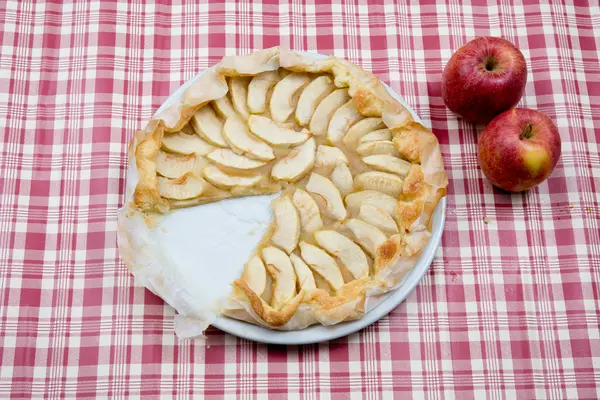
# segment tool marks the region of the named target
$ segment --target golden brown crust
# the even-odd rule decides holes
[[[246,298],[253,313],[260,317],[262,323],[268,326],[279,328],[284,327],[299,311],[300,305],[314,315],[318,321],[327,325],[359,317],[364,312],[365,290],[371,279],[367,277],[346,284],[333,295],[322,289],[316,289],[308,292],[302,291],[279,310],[274,309],[255,293],[249,287],[243,280],[235,280],[234,285],[239,291],[232,292],[232,298],[238,300]],[[242,312],[236,311],[226,313],[236,318],[251,321]]]
[[[441,199],[445,196],[447,192],[445,187],[441,188],[438,188],[434,194],[429,196],[429,197],[425,203],[423,209],[424,218],[423,219],[423,223],[430,232],[431,230],[432,216],[437,206]]]
[[[168,202],[159,195],[158,190],[158,180],[156,170],[156,159],[160,147],[160,143],[164,131],[162,124],[158,124],[156,130],[150,135],[144,138],[137,146],[135,150],[135,158],[139,176],[139,181],[134,193],[134,203],[142,210],[149,211],[168,212]],[[142,137],[147,136],[139,132],[136,136]]]
[[[425,191],[426,185],[424,179],[424,175],[422,169],[420,165],[413,164],[410,169],[409,172],[404,181],[402,195],[403,200],[413,200],[421,195]]]
[[[318,309],[331,310],[349,301],[357,299],[362,295],[364,295],[364,286],[368,279],[362,279],[356,280],[345,284],[339,289],[335,295],[331,295],[324,290],[318,289],[313,291],[306,296],[304,301],[305,303],[318,305]]]
[[[310,306],[319,322],[328,325],[343,321],[357,318],[364,313],[364,307],[366,296],[365,292],[367,285],[370,281],[370,276],[344,284],[333,296],[320,288],[311,292],[305,298],[304,303]]]
[[[244,55],[226,56],[219,64],[219,73],[225,76],[251,76],[256,75],[262,72],[276,70],[279,66],[279,47],[273,47]]]
[[[375,276],[375,280],[384,280],[389,284],[395,284],[402,280],[411,269],[419,255],[429,240],[430,234],[428,231],[419,231],[405,235],[399,234],[393,235],[384,243],[385,249],[377,254],[374,265],[376,269]]]
[[[363,116],[368,117],[381,117],[383,106],[383,101],[375,96],[371,91],[363,90],[359,90],[355,92],[353,99],[356,108]]]
[[[386,240],[377,250],[377,251],[374,263],[374,274],[377,274],[383,269],[387,266],[392,264],[396,262],[400,256],[404,248],[401,234],[395,234]]]
[[[413,164],[410,169],[408,174],[404,181],[403,190],[399,198],[397,209],[396,218],[399,228],[403,232],[408,233],[412,228],[413,223],[420,217],[423,212],[424,205],[428,187],[424,180],[423,172],[420,165]]]
[[[304,295],[303,290],[299,293],[287,303],[278,311],[270,306],[255,293],[250,288],[243,280],[239,279],[234,281],[234,286],[240,289],[247,297],[253,310],[263,321],[269,325],[276,327],[282,326],[290,320],[298,308],[303,299]]]
[[[410,231],[413,224],[419,217],[423,211],[424,203],[422,199],[418,199],[409,202],[407,201],[399,200],[397,208],[397,215],[396,220],[399,226],[400,230],[406,233]]]
[[[392,128],[393,137],[393,141],[396,145],[401,156],[408,161],[415,163],[420,163],[420,145],[419,134],[415,128],[420,129],[422,125],[414,121],[397,128]]]

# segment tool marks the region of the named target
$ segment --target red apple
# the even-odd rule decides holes
[[[556,166],[561,153],[561,140],[556,126],[546,114],[535,110],[522,108],[515,108],[502,113],[492,120],[485,128],[479,139],[478,148],[478,157],[480,166],[486,177],[496,186],[507,191],[516,192],[527,190],[538,185],[548,177]]]
[[[527,78],[527,74],[525,58],[518,48],[511,43],[501,38],[491,37],[479,37],[469,42],[454,53],[448,62],[443,72],[441,86],[443,99],[447,107],[468,121],[478,123],[486,123],[492,120],[496,115],[515,106],[522,96]]]

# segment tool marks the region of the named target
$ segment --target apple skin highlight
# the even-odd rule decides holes
[[[561,154],[561,140],[556,126],[548,116],[536,110],[521,108],[515,108],[500,114],[487,125],[479,139],[478,148],[478,159],[482,170],[487,178],[496,186],[507,191],[514,192],[524,191],[536,186],[547,178],[555,167]]]
[[[483,124],[492,120],[498,114],[515,106],[521,98],[524,91],[527,78],[526,60],[520,50],[511,43],[501,38],[491,37],[479,37],[469,42],[456,51],[449,60],[443,72],[441,84],[442,97],[447,107],[467,121]]]

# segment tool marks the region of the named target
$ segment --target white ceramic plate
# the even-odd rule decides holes
[[[396,290],[383,295],[384,300],[359,320],[341,323],[328,327],[320,325],[315,325],[299,331],[276,331],[223,316],[217,319],[212,325],[224,331],[237,336],[254,341],[275,344],[293,345],[314,343],[326,341],[342,337],[360,330],[365,327],[370,325],[385,316],[401,303],[414,289],[423,277],[432,262],[440,242],[445,221],[446,203],[445,196],[439,203],[433,215],[432,228],[432,236],[416,264],[407,276],[403,285]],[[164,102],[157,112],[160,112],[172,104],[198,77],[202,76],[204,72],[200,73],[185,83]],[[408,104],[388,86],[384,84],[389,93],[411,112],[415,120],[420,121],[420,119]],[[318,59],[327,57],[318,53],[299,52]]]

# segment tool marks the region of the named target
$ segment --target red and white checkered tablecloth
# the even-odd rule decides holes
[[[433,0],[405,4],[352,1],[329,4],[219,0],[193,5],[136,5],[121,1],[52,2],[3,0],[0,9],[0,398],[123,398],[127,397],[298,398],[458,398],[589,399],[600,398],[600,8],[596,0],[573,0],[576,5],[529,1],[451,0],[436,5]],[[167,96],[189,78],[226,56],[278,45],[343,57],[375,73],[405,98],[439,137],[450,180],[446,229],[436,259],[419,287],[389,316],[361,332],[327,343],[287,348],[257,344],[209,328],[207,343],[177,340],[173,332],[173,309],[134,281],[119,258],[116,243],[116,209],[123,203],[127,144],[136,128],[141,128]],[[440,73],[454,50],[476,35],[502,36],[519,46],[528,62],[529,78],[521,105],[545,111],[557,124],[563,141],[562,157],[551,178],[529,193],[510,196],[491,187],[476,164],[476,127],[459,119],[445,107],[440,96]]]

